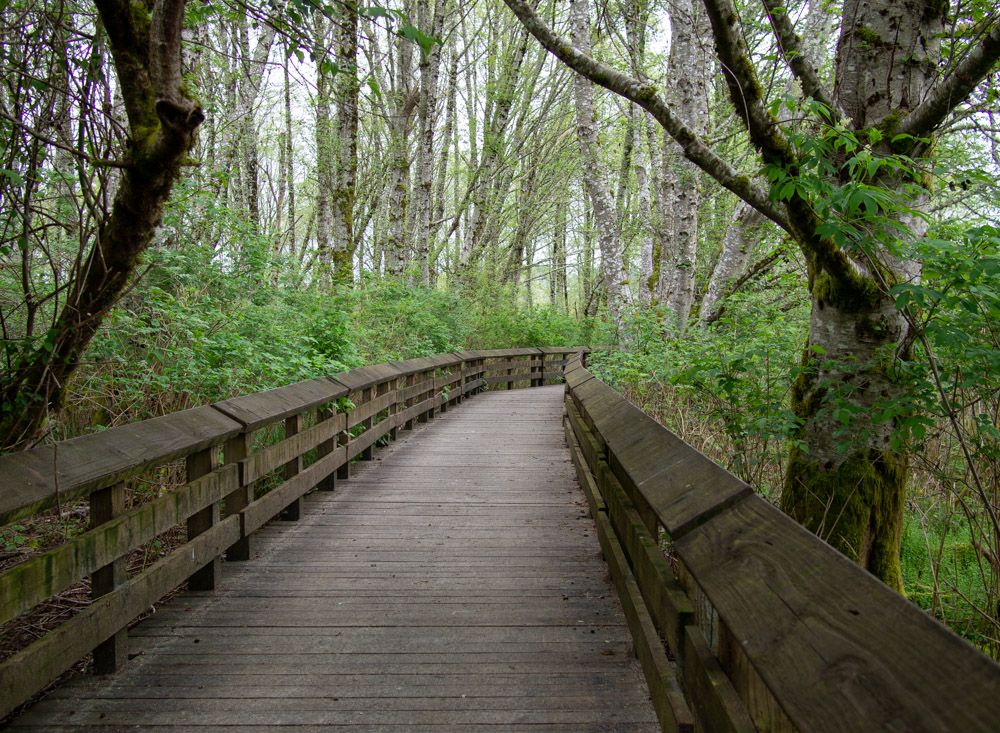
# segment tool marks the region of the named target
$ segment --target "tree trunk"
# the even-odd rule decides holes
[[[395,41],[395,62],[391,84],[393,107],[390,120],[390,169],[388,212],[388,230],[385,251],[385,268],[387,276],[400,277],[406,268],[408,260],[407,226],[409,210],[409,182],[411,161],[409,148],[413,114],[418,102],[418,90],[414,88],[412,62],[413,44],[399,36]]]
[[[332,276],[334,284],[350,284],[353,279],[353,264],[356,245],[354,226],[358,161],[357,156],[359,80],[357,66],[358,38],[358,6],[356,0],[345,0],[341,5],[335,28],[338,72],[334,80],[335,92],[337,135],[336,157],[333,163],[333,186],[331,194],[332,220]]]
[[[289,255],[293,260],[296,256],[296,221],[295,198],[294,162],[292,139],[293,132],[292,121],[291,89],[287,54],[283,62],[284,80],[285,137],[285,158],[286,166],[283,172],[287,188],[287,210],[288,214],[287,237]]]
[[[594,317],[597,309],[594,267],[594,219],[589,199],[584,201],[584,218],[582,236],[582,246],[580,274],[582,302],[582,316],[587,317]]]
[[[522,28],[516,28],[514,36],[503,49],[495,63],[500,66],[487,81],[487,107],[485,117],[481,160],[473,184],[472,200],[466,234],[467,245],[464,251],[462,264],[467,267],[479,257],[489,240],[488,233],[499,230],[493,219],[500,207],[500,198],[507,193],[504,177],[509,181],[511,174],[504,157],[509,123],[528,43],[528,33]]]
[[[710,31],[703,7],[688,0],[679,0],[672,5],[671,26],[670,75],[676,88],[676,104],[683,120],[695,134],[706,135],[708,130],[708,81],[709,64],[704,49]],[[699,206],[701,202],[698,187],[700,172],[697,167],[674,152],[671,168],[674,173],[672,245],[668,270],[665,274],[668,278],[664,302],[676,324],[676,333],[683,334],[689,318],[694,298],[694,284],[697,254]]]
[[[414,235],[420,280],[425,286],[430,284],[431,227],[432,211],[432,189],[434,182],[433,145],[438,92],[437,88],[441,54],[440,44],[435,44],[430,53],[423,54],[420,64],[420,84],[417,114],[418,119],[417,154],[417,178],[414,191],[416,225]],[[435,0],[435,8],[432,21],[429,5],[430,0],[417,0],[417,16],[420,27],[430,29],[430,35],[436,36],[440,33],[446,9],[446,0]]]
[[[565,313],[568,312],[568,300],[566,263],[566,243],[568,208],[568,201],[561,195],[556,205],[556,219],[553,236],[549,283],[550,287],[550,304],[554,309],[558,309]]]
[[[324,55],[317,59],[316,120],[315,124],[316,146],[316,242],[318,273],[317,281],[322,285],[328,287],[332,284],[332,263],[331,242],[334,216],[331,198],[333,187],[333,163],[335,155],[334,133],[331,120],[330,78],[327,69],[330,60]],[[321,48],[325,48],[329,30],[328,22],[322,17],[317,17],[316,43]]]
[[[776,190],[776,205],[756,181],[741,175],[692,131],[656,90],[586,55],[575,53],[543,23],[524,0],[505,0],[526,27],[565,64],[647,109],[702,170],[781,227],[799,244],[807,263],[812,306],[809,342],[791,401],[802,423],[799,445],[792,453],[781,505],[810,529],[821,533],[893,587],[900,588],[899,539],[908,457],[893,450],[892,435],[898,426],[893,408],[907,413],[906,388],[896,374],[896,360],[909,358],[909,332],[887,291],[897,283],[919,281],[919,268],[887,252],[886,242],[898,242],[902,225],[913,240],[924,235],[926,195],[919,193],[920,169],[906,170],[907,161],[930,157],[934,132],[1000,61],[1000,23],[990,22],[967,54],[941,64],[940,48],[946,4],[909,0],[848,0],[844,6],[837,54],[835,94],[829,92],[805,54],[781,0],[763,0],[781,54],[808,97],[829,111],[829,116],[805,110],[820,135],[836,135],[838,127],[849,133],[838,140],[845,147],[855,135],[859,155],[870,152],[874,161],[895,161],[905,168],[852,168],[835,145],[821,169],[791,144],[770,112],[732,0],[704,0],[730,99],[753,145],[772,174],[800,177],[793,189]],[[848,187],[861,183],[880,193],[881,203],[852,204]],[[834,209],[829,187],[841,187],[842,210]]]
[[[897,427],[895,419],[877,422],[872,418],[891,404],[902,402],[908,389],[895,372],[893,360],[909,358],[908,325],[885,290],[891,283],[919,280],[919,264],[898,260],[876,240],[866,243],[874,256],[844,251],[847,273],[833,278],[815,257],[809,259],[811,300],[810,332],[801,372],[792,394],[792,405],[803,424],[801,438],[807,450],[792,450],[781,502],[782,509],[894,588],[903,590],[899,555],[906,483],[909,471],[908,454],[893,450],[890,440]],[[920,2],[873,3],[851,0],[845,4],[836,62],[836,102],[859,129],[896,125],[926,98],[938,67],[944,7]],[[926,234],[926,220],[911,213],[896,216],[915,240]],[[893,156],[892,136],[887,134],[875,154]],[[883,178],[876,180],[888,189],[899,189],[911,181]],[[926,195],[909,202],[914,211],[927,205]]]
[[[433,244],[444,220],[449,166],[449,153],[452,147],[456,132],[457,81],[459,53],[452,52],[448,75],[448,86],[444,125],[442,133],[442,141],[436,174],[437,178],[433,197],[434,201],[430,231],[432,242],[431,283],[441,268],[438,259],[442,250],[448,258],[450,234],[447,234],[439,244]],[[456,172],[457,170],[458,150],[456,145]],[[457,179],[455,185],[457,191]]]
[[[766,217],[742,202],[738,202],[731,221],[726,230],[721,247],[721,251],[700,306],[699,319],[704,325],[717,319],[722,300],[730,283],[745,271],[753,243],[761,236]]]
[[[239,136],[242,178],[242,196],[244,209],[254,232],[260,229],[259,186],[259,145],[256,120],[256,109],[268,57],[276,32],[274,27],[268,24],[262,25],[252,55],[250,49],[246,15],[245,10],[238,13],[237,33],[241,73],[238,88],[238,106],[237,111],[240,128]]]
[[[131,134],[126,156],[132,165],[123,171],[110,216],[101,225],[78,278],[72,283],[66,303],[49,333],[32,353],[27,353],[6,376],[0,390],[0,449],[25,448],[39,433],[49,412],[59,409],[68,380],[109,309],[114,305],[133,275],[141,254],[147,249],[175,181],[180,177],[182,162],[193,145],[195,131],[204,118],[201,107],[182,90],[182,30],[184,22],[184,0],[166,0],[151,14],[144,3],[121,0],[94,0],[100,19],[107,33]]]
[[[604,173],[601,158],[601,149],[596,126],[593,83],[581,75],[574,75],[574,83],[578,137],[580,145],[583,179],[592,207],[595,226],[601,253],[603,279],[609,315],[620,334],[624,335],[625,314],[631,304],[631,296],[628,277],[623,258],[615,215],[615,209]],[[587,0],[571,0],[571,36],[574,47],[589,55],[591,46],[589,12]]]

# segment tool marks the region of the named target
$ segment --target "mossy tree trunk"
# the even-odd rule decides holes
[[[906,386],[896,375],[894,361],[909,359],[909,327],[886,292],[896,283],[920,280],[920,264],[898,260],[877,236],[839,251],[845,268],[832,274],[820,258],[810,257],[811,318],[808,345],[793,393],[793,406],[803,425],[801,436],[805,449],[792,450],[781,503],[784,511],[901,592],[900,544],[909,455],[893,448],[890,440],[899,427],[896,420],[907,417]],[[862,135],[867,130],[880,129],[881,139],[872,152],[888,160],[899,151],[919,155],[928,151],[905,142],[906,150],[892,149],[897,121],[913,112],[926,95],[938,70],[945,5],[931,2],[872,3],[851,0],[845,4],[836,61],[837,83],[832,100]],[[894,235],[916,239],[926,234],[926,225],[918,213],[928,203],[925,193],[907,197],[906,211],[880,211],[901,225]],[[897,172],[866,181],[895,193],[916,182]],[[899,417],[879,419],[889,412]]]
[[[793,387],[792,405],[801,423],[800,444],[792,449],[780,505],[784,511],[891,586],[902,590],[899,553],[908,464],[907,453],[894,451],[890,441],[896,429],[895,420],[876,421],[889,402],[900,400],[905,387],[894,374],[893,360],[908,357],[905,346],[907,326],[893,304],[871,280],[860,275],[853,284],[836,284],[821,274],[814,277],[809,341],[803,357],[802,370]]]
[[[128,120],[129,141],[123,157],[124,165],[110,215],[104,220],[69,289],[65,304],[45,339],[20,356],[0,384],[0,449],[8,450],[26,447],[40,435],[49,414],[59,408],[67,383],[106,314],[127,287],[160,222],[163,209],[204,116],[200,105],[182,90],[181,37],[186,0],[162,0],[155,3],[136,0],[94,0],[100,20],[106,31]]]

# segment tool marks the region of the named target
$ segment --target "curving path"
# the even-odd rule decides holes
[[[616,595],[609,583],[593,526],[575,476],[562,429],[562,386],[484,393],[413,432],[401,432],[399,441],[334,491],[310,494],[301,521],[273,523],[261,533],[255,562],[226,564],[221,588],[211,593],[186,593],[131,631],[132,659],[123,672],[108,678],[79,678],[59,689],[10,726],[9,731],[282,731],[296,733],[340,728],[355,731],[655,731],[658,726]]]

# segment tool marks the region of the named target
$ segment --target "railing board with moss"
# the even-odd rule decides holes
[[[1000,720],[1000,666],[759,497],[749,487],[656,423],[573,360],[567,368],[566,431],[580,479],[590,501],[604,552],[618,586],[663,730],[760,731],[993,731]],[[678,567],[676,576],[660,550],[661,527],[671,540]],[[661,635],[676,658],[675,668],[668,664]]]
[[[185,580],[191,589],[212,590],[217,580],[222,561],[251,559],[253,533],[273,518],[298,519],[303,495],[314,489],[328,490],[349,476],[351,459],[371,460],[376,441],[431,418],[491,384],[534,386],[562,376],[562,366],[577,349],[529,348],[464,352],[363,367],[328,378],[307,381],[92,434],[25,452],[0,456],[0,527],[80,497],[90,497],[90,529],[52,550],[34,556],[0,574],[0,625],[90,576],[93,600],[87,608],[0,664],[0,717],[4,716],[93,650],[95,672],[116,670],[127,654],[124,628]],[[126,512],[124,504],[124,482],[183,459],[185,484]],[[179,524],[186,524],[187,542],[129,579],[125,574],[125,557]],[[267,492],[255,488],[267,483]]]

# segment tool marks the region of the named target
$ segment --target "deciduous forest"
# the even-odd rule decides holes
[[[807,527],[992,656],[1000,659],[1000,44],[1000,11],[987,0],[693,0],[397,0],[364,4],[352,0],[0,0],[0,449],[13,451],[369,363],[475,348],[589,345],[594,373]],[[16,553],[44,540],[32,526],[0,529],[0,552]],[[68,519],[50,531],[79,531]]]

